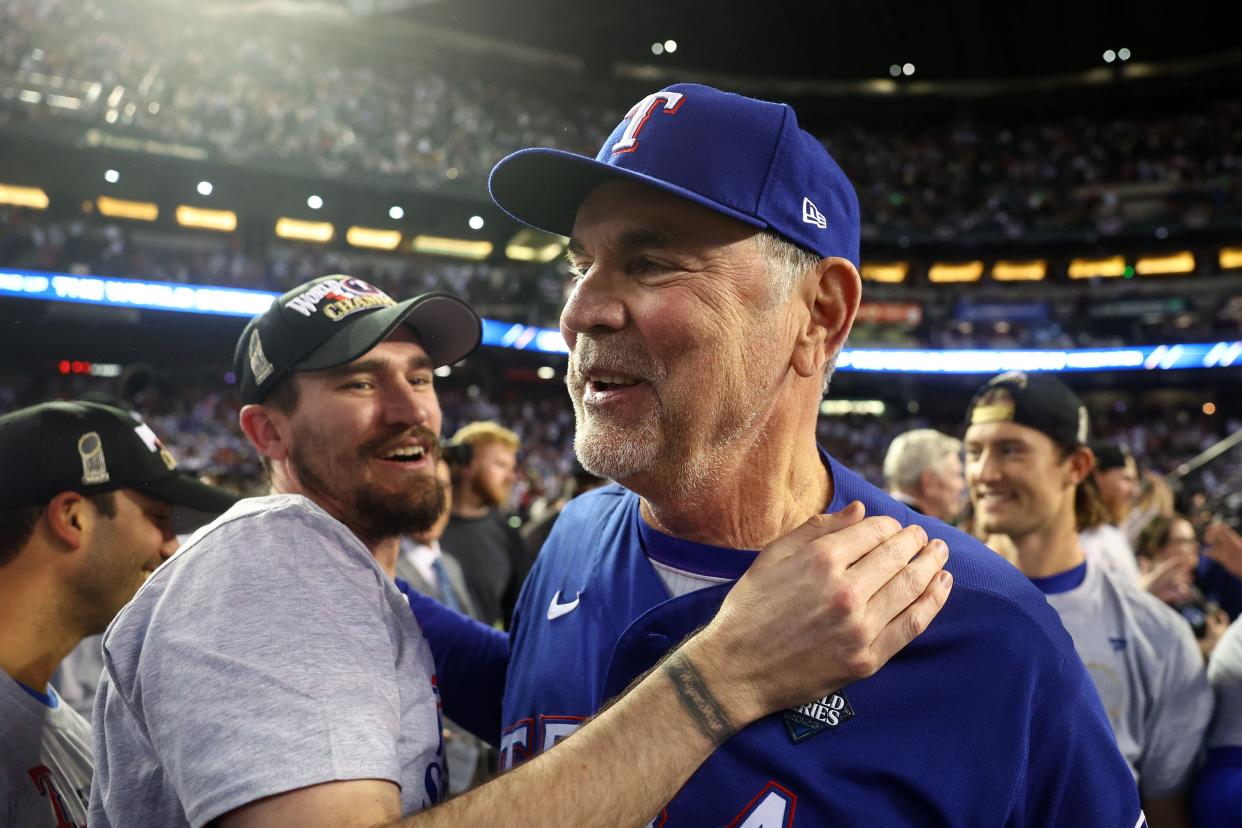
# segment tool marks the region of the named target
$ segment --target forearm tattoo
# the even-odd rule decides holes
[[[662,663],[660,668],[673,684],[680,700],[689,712],[703,734],[718,746],[732,736],[736,730],[721,707],[689,660],[680,652],[676,652]]]

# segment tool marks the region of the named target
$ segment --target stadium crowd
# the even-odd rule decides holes
[[[411,56],[364,53],[341,44],[325,23],[317,49],[279,37],[279,21],[240,26],[228,17],[207,17],[191,6],[167,3],[167,15],[129,15],[127,0],[14,0],[0,9],[0,91],[0,123],[65,122],[201,147],[237,164],[290,161],[329,176],[378,174],[429,190],[461,185],[477,193],[494,162],[517,147],[541,145],[591,153],[613,126],[613,107],[600,105],[598,96],[551,94],[493,78],[443,75]],[[857,186],[862,208],[864,238],[889,240],[982,238],[1019,239],[1075,232],[1110,237],[1133,225],[1201,228],[1242,214],[1242,101],[1227,98],[1137,114],[1061,115],[1052,113],[1009,120],[967,115],[912,128],[888,123],[810,124]],[[38,92],[38,78],[61,78],[86,91],[74,106],[24,100],[21,92]]]

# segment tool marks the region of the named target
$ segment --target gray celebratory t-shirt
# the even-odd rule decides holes
[[[1088,564],[1082,583],[1066,591],[1049,591],[1045,584],[1063,576],[1036,580],[1073,639],[1077,653],[1089,671],[1111,723],[1121,752],[1128,762],[1144,797],[1161,798],[1176,795],[1187,787],[1214,707],[1201,654],[1189,624],[1165,603],[1101,567]]]
[[[244,500],[199,532],[150,578],[104,633],[104,671],[94,709],[95,781],[90,808],[90,827],[203,825],[257,799],[336,780],[383,779],[399,785],[403,813],[415,812],[440,800],[446,788],[439,704],[431,654],[407,602],[354,534],[304,496],[277,495]]]
[[[1242,747],[1242,616],[1232,623],[1213,651],[1208,670],[1209,679],[1216,697],[1216,709],[1207,743],[1206,748]]]
[[[90,725],[49,687],[42,699],[38,699],[5,673],[0,671],[0,825],[33,828],[85,825],[92,770]]]

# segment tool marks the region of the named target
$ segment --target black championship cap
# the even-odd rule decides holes
[[[403,323],[412,329],[420,344],[437,367],[458,361],[474,350],[481,340],[482,326],[478,316],[464,301],[445,293],[427,293],[399,303],[374,286],[353,277],[334,275],[309,281],[277,298],[269,309],[249,322],[235,347],[234,366],[242,404],[258,403],[290,373],[323,370],[346,364],[370,351]]]
[[[239,499],[235,495],[204,483],[178,469],[176,461],[153,431],[135,414],[114,407],[88,402],[49,402],[0,416],[0,510],[43,505],[62,492],[73,491],[89,496],[125,488],[132,489],[188,509],[209,514],[223,513]]]
[[[1133,459],[1128,447],[1121,443],[1111,442],[1093,441],[1090,446],[1096,458],[1096,471],[1106,471],[1117,468],[1123,468]]]
[[[979,389],[968,407],[966,426],[992,422],[1012,422],[1035,429],[1045,434],[1064,447],[1071,448],[1086,444],[1088,439],[1089,415],[1081,400],[1060,380],[1051,374],[1011,371],[996,376]]]

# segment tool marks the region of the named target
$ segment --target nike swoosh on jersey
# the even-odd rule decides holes
[[[573,601],[566,603],[560,603],[561,592],[557,590],[549,606],[546,618],[550,621],[570,613],[574,611],[579,605],[581,592],[577,592]]]

